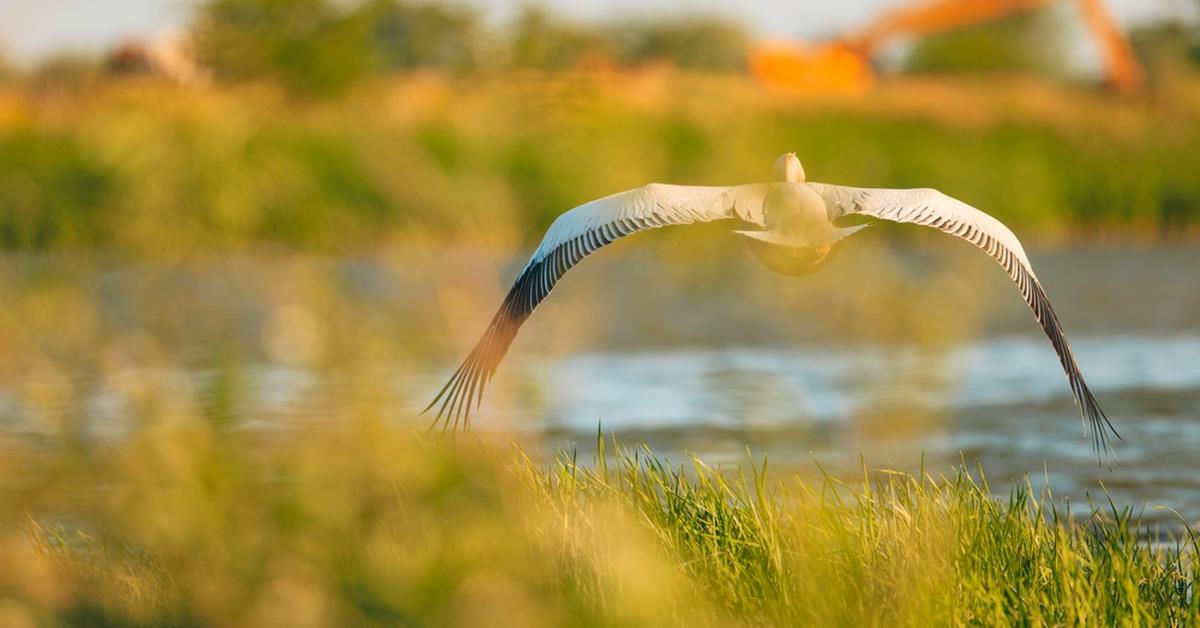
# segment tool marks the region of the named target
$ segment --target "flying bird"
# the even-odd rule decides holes
[[[779,274],[798,276],[814,271],[837,242],[876,221],[909,223],[933,228],[967,241],[986,252],[1008,273],[1056,352],[1084,421],[1090,428],[1095,450],[1108,449],[1106,429],[1120,438],[1084,380],[1061,325],[1016,236],[999,221],[980,210],[933,189],[872,189],[808,182],[796,154],[788,152],[775,161],[773,182],[720,187],[650,184],[585,203],[557,217],[512,286],[478,343],[424,411],[438,407],[432,428],[441,423],[444,429],[469,426],[471,412],[479,408],[484,390],[523,323],[552,290],[559,279],[586,256],[622,237],[661,227],[727,220],[740,221],[743,228],[732,232],[747,239],[753,253],[765,265]]]

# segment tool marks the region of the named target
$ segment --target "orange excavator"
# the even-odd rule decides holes
[[[920,37],[994,20],[1016,13],[1035,10],[1058,0],[933,0],[889,12],[865,28],[839,40],[812,46],[789,42],[763,43],[751,51],[750,70],[760,80],[769,85],[804,91],[833,92],[860,91],[874,84],[875,76],[871,61],[877,50],[892,39]],[[1139,92],[1145,83],[1144,72],[1129,42],[1101,0],[1073,0],[1078,3],[1083,20],[1094,37],[1101,52],[1107,87],[1120,94],[1127,95]]]

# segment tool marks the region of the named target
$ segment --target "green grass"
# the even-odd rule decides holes
[[[254,435],[199,421],[148,425],[119,445],[89,447],[62,455],[9,446],[2,459],[6,479],[0,495],[0,619],[19,625],[596,625],[1193,625],[1199,618],[1197,540],[1183,532],[1175,541],[1152,543],[1135,513],[1107,508],[1068,514],[1030,484],[1012,486],[1007,499],[996,500],[980,474],[957,468],[937,477],[873,471],[854,484],[828,478],[815,484],[768,474],[765,460],[722,472],[697,461],[673,468],[643,449],[612,448],[585,466],[566,453],[538,462],[509,445],[467,439],[439,443],[364,418],[278,436]]]

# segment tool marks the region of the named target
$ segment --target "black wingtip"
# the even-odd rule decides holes
[[[454,382],[456,381],[466,365],[465,361],[451,376],[428,405],[418,414],[423,415],[429,412],[443,397]],[[441,413],[439,411],[439,418]]]
[[[422,416],[436,407],[436,414],[426,431],[431,432],[440,427],[442,433],[469,429],[472,415],[480,407],[483,392],[495,369],[495,364],[503,354],[515,332],[506,336],[505,331],[516,328],[505,324],[499,314],[480,341],[429,404],[421,411]]]
[[[463,387],[468,381],[473,380],[473,372],[477,351],[473,351],[468,357],[458,368],[438,392],[430,403],[419,413],[424,416],[436,407],[436,414],[426,429],[426,433],[430,433],[440,428],[441,433],[446,433],[452,426],[456,432],[459,422],[465,419],[469,424],[469,411],[465,417],[461,416]]]
[[[1073,384],[1076,399],[1081,411],[1081,418],[1085,420],[1091,434],[1093,443],[1093,448],[1097,456],[1098,465],[1104,466],[1106,461],[1113,460],[1120,466],[1120,461],[1109,439],[1110,434],[1121,442],[1125,441],[1107,416],[1084,381],[1079,377]]]

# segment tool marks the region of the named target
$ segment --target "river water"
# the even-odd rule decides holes
[[[949,245],[876,240],[833,259],[825,270],[802,280],[777,277],[756,267],[734,242],[698,254],[667,238],[641,252],[620,245],[575,269],[527,324],[499,371],[476,419],[476,429],[515,435],[537,453],[576,448],[586,460],[600,430],[626,444],[643,443],[675,463],[694,455],[711,464],[733,465],[765,456],[780,474],[857,476],[866,467],[946,473],[956,464],[980,465],[995,487],[1024,479],[1074,504],[1112,499],[1160,521],[1200,521],[1200,250],[1191,247],[1062,249],[1030,252],[1094,392],[1122,436],[1111,457],[1098,462],[1054,353],[1002,272],[970,247]],[[47,416],[76,416],[86,437],[100,442],[123,438],[136,428],[147,382],[206,404],[205,396],[230,396],[210,383],[234,361],[239,384],[232,413],[244,430],[285,430],[296,421],[321,421],[328,411],[372,399],[390,421],[410,422],[481,332],[519,261],[459,251],[403,252],[372,259],[272,260],[246,259],[154,266],[107,260],[5,260],[2,286],[11,333],[3,339],[14,357],[0,373],[0,437],[49,439],[61,425]]]
[[[620,331],[601,334],[587,347],[571,346],[550,357],[529,355],[518,341],[504,368],[517,371],[516,382],[538,382],[536,395],[517,393],[484,409],[481,421],[497,420],[549,435],[550,448],[577,447],[586,458],[600,429],[624,442],[642,442],[678,463],[693,454],[711,464],[735,464],[766,455],[772,467],[811,478],[825,471],[844,477],[861,477],[862,466],[939,474],[956,465],[981,466],[995,487],[1026,480],[1073,504],[1114,502],[1167,525],[1179,515],[1189,522],[1200,522],[1200,251],[1189,248],[1093,248],[1032,252],[1033,261],[1056,306],[1089,384],[1121,435],[1112,456],[1098,461],[1054,353],[1004,275],[972,251],[934,246],[934,252],[855,255],[800,283],[743,269],[752,278],[646,298],[640,285],[670,283],[639,262],[616,262],[566,290],[606,295],[580,307],[594,318],[653,329],[649,334]],[[524,333],[565,333],[571,317],[532,319]],[[891,270],[863,279],[859,269],[890,259]],[[890,296],[884,301],[844,294],[856,290]],[[611,303],[636,303],[633,314]],[[435,391],[436,377],[416,386]]]

